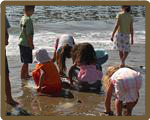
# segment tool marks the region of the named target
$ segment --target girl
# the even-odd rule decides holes
[[[54,60],[55,62],[55,59],[58,66],[60,75],[63,77],[66,77],[66,72],[67,70],[66,65],[65,61],[66,63],[66,58],[71,58],[71,50],[75,43],[74,40],[73,36],[69,34],[64,34],[57,38],[57,39],[60,43],[59,47],[56,53],[56,56]]]
[[[50,58],[46,50],[44,49],[40,49],[36,51],[35,56],[35,62],[37,62],[35,70],[33,70],[32,75],[34,79],[39,94],[44,93],[54,95],[60,95],[61,89],[61,81],[59,75],[59,74],[55,65],[51,59]]]
[[[75,46],[72,51],[72,57],[74,64],[71,68],[70,67],[69,74],[70,81],[73,85],[72,77],[73,75],[73,71],[76,66],[79,66],[80,68],[80,70],[77,76],[79,86],[79,90],[82,91],[86,91],[90,89],[90,87],[96,88],[99,92],[100,91],[101,85],[101,81],[100,81],[102,77],[102,72],[96,69],[96,54],[92,45],[88,43],[80,43],[82,44],[75,45]]]
[[[110,66],[106,72],[106,75],[104,76],[102,81],[103,81],[104,88],[106,92],[105,104],[105,108],[106,112],[105,113],[110,115],[112,114],[111,109],[111,98],[114,92],[115,100],[115,104],[116,114],[117,116],[121,116],[122,114],[122,110],[123,102],[124,102],[126,107],[125,108],[125,115],[130,116],[132,115],[132,111],[136,104],[137,104],[139,97],[139,91],[142,85],[142,80],[139,72],[136,72],[135,70],[126,67],[122,68],[111,66],[111,68]]]
[[[134,42],[133,37],[133,19],[130,13],[131,9],[130,6],[122,6],[121,8],[121,12],[117,15],[116,19],[116,24],[111,37],[111,41],[113,41],[114,41],[114,45],[115,45],[114,48],[115,49],[119,50],[119,54],[121,61],[120,67],[124,67],[125,65],[125,61],[127,57],[129,52],[130,52],[130,33],[131,35],[131,44],[132,46]],[[117,30],[118,32],[118,34],[116,36],[116,40],[113,39],[116,32]]]

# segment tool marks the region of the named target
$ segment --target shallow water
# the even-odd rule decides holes
[[[10,66],[10,75],[12,86],[12,92],[15,99],[19,102],[21,107],[33,115],[37,115],[62,116],[103,116],[102,112],[104,111],[104,94],[88,93],[74,91],[70,91],[73,93],[74,97],[73,99],[69,99],[60,97],[58,97],[38,96],[34,86],[34,82],[32,78],[28,81],[24,80],[20,80],[20,65],[21,65],[18,57],[8,57],[9,62]],[[136,70],[141,72],[143,79],[143,83],[142,87],[140,91],[140,97],[139,101],[137,105],[133,111],[133,115],[145,115],[145,68],[141,68],[136,64],[132,64],[132,61],[129,61],[129,64],[133,66]],[[6,105],[6,111],[15,113],[15,109],[13,109],[8,105]],[[112,59],[111,61],[107,61],[109,62],[103,66],[103,70],[105,74],[105,69],[110,63],[111,62],[112,64]],[[32,70],[34,66],[35,65],[30,65],[30,69],[31,71]],[[67,64],[68,65],[70,65],[69,60]],[[118,58],[117,60],[113,59],[114,61],[118,61]],[[140,65],[144,65],[143,63]],[[118,63],[113,62],[116,64]],[[139,57],[135,58],[138,59],[138,58]],[[117,54],[112,54],[115,55]]]

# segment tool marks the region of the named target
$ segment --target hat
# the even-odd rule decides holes
[[[108,54],[106,51],[107,50],[101,49],[95,49],[97,59],[98,58],[102,58]]]
[[[51,59],[50,56],[49,56],[47,51],[45,50],[47,49],[38,49],[37,51],[36,49],[35,56],[34,63],[38,63],[41,64],[45,62],[47,62]]]
[[[61,46],[64,46],[68,44],[69,46],[73,47],[74,45],[74,39],[72,35],[68,34],[64,34],[59,37],[59,41],[61,42]]]

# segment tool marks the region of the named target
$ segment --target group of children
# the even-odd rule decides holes
[[[102,64],[108,60],[108,54],[103,50],[95,50],[93,46],[89,42],[76,44],[72,35],[68,34],[64,34],[57,38],[54,51],[53,58],[50,58],[46,49],[40,49],[36,50],[35,54],[35,58],[34,62],[38,63],[32,73],[33,78],[35,82],[36,87],[39,94],[50,94],[54,96],[60,96],[62,89],[62,84],[61,77],[65,77],[70,83],[69,88],[73,87],[77,85],[79,91],[87,91],[91,89],[95,89],[100,92],[102,85],[106,93],[105,102],[105,114],[112,115],[111,106],[111,97],[114,96],[115,98],[115,103],[116,115],[120,116],[122,113],[123,104],[125,104],[126,111],[125,115],[132,115],[132,109],[136,104],[139,98],[139,89],[141,88],[142,80],[139,72],[136,71],[131,68],[125,66],[125,60],[130,50],[130,39],[129,35],[131,34],[131,44],[133,44],[133,22],[132,18],[130,14],[130,6],[122,6],[122,12],[117,15],[117,22],[113,33],[111,39],[115,43],[115,47],[119,50],[120,60],[121,58],[121,63],[119,67],[112,66],[108,68],[105,75],[103,75],[102,70]],[[32,62],[32,49],[34,49],[33,40],[33,26],[32,21],[30,17],[33,13],[34,9],[34,6],[25,6],[25,14],[21,20],[21,26],[22,30],[19,38],[20,42],[19,46],[20,48],[21,60],[23,64],[21,72],[21,78],[23,79],[29,77],[28,70],[28,64]],[[69,70],[68,75],[67,74],[66,58],[72,58],[73,64]],[[113,40],[114,34],[118,29],[118,32],[116,40]],[[76,80],[73,80],[75,76]]]

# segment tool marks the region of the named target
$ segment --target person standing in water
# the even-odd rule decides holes
[[[131,6],[122,6],[121,8],[121,12],[119,12],[119,13],[116,17],[116,24],[111,37],[111,41],[114,41],[114,45],[114,49],[117,49],[119,52],[119,54],[121,62],[120,67],[124,67],[125,65],[125,61],[130,51],[130,45],[133,45],[134,41],[133,23],[133,19],[130,13],[131,9]],[[116,39],[114,40],[114,36],[117,30],[117,32],[118,32],[116,36]],[[131,36],[131,43],[130,40],[130,34]]]
[[[23,64],[21,70],[21,79],[28,79],[30,76],[28,70],[28,65],[30,62],[31,64],[33,60],[32,59],[32,51],[34,48],[33,40],[34,30],[32,21],[31,17],[34,11],[35,6],[25,6],[24,9],[24,15],[21,19],[20,24],[21,28],[21,32],[19,37],[20,43],[19,42],[20,53],[21,61]]]

